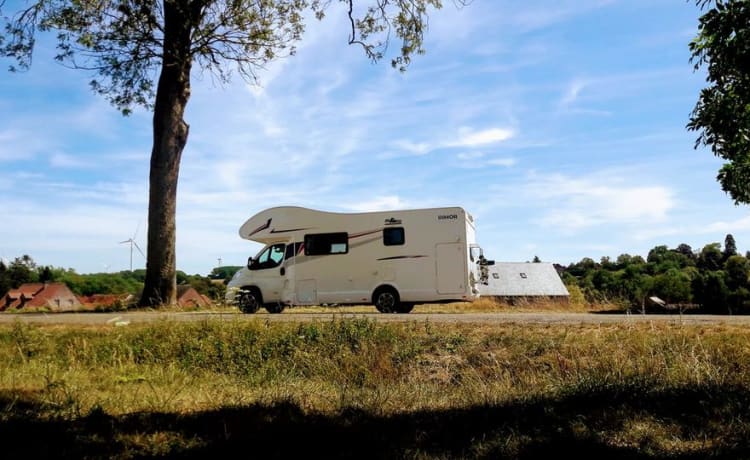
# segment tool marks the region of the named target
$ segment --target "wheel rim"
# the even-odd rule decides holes
[[[259,305],[257,299],[253,293],[245,292],[240,297],[239,306],[242,311],[248,313],[254,313],[259,309]]]
[[[382,292],[378,297],[378,301],[377,305],[379,310],[385,312],[389,312],[393,311],[396,303],[395,296],[390,292]]]

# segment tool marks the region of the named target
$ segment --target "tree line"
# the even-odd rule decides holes
[[[674,248],[663,245],[657,246],[650,250],[645,260],[642,256],[622,254],[614,260],[605,256],[598,262],[585,258],[566,267],[560,267],[561,276],[573,298],[582,296],[584,301],[592,304],[601,303],[616,303],[629,310],[646,311],[651,303],[649,299],[654,296],[680,309],[693,308],[706,313],[750,313],[750,251],[743,255],[738,253],[734,236],[727,234],[723,246],[719,243],[707,244],[697,252],[687,244],[681,244]]]
[[[30,255],[24,255],[6,263],[0,260],[0,295],[7,293],[10,289],[14,289],[25,283],[50,282],[60,282],[66,284],[75,295],[86,296],[97,294],[131,294],[138,297],[143,289],[146,276],[146,270],[121,271],[110,273],[79,274],[73,269],[38,265]],[[204,295],[213,300],[219,301],[223,300],[226,289],[225,284],[239,267],[224,266],[215,268],[207,277],[197,274],[189,275],[181,271],[177,271],[177,284],[188,284]],[[223,280],[223,283],[217,283],[213,280]]]

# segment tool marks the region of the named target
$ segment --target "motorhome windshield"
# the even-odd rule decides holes
[[[259,255],[254,260],[252,264],[249,268],[252,270],[259,270],[277,267],[283,260],[284,256],[285,244],[274,244],[263,249]]]

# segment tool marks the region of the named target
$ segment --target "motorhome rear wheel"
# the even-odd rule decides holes
[[[277,302],[278,303],[273,303],[264,305],[264,306],[268,313],[273,314],[278,314],[282,312],[285,308],[285,305]]]
[[[397,313],[399,306],[399,294],[395,289],[389,286],[384,286],[377,289],[373,295],[373,303],[378,311],[382,313]]]
[[[415,305],[410,303],[400,303],[397,308],[396,311],[398,313],[407,314],[405,313],[410,313],[413,309]]]

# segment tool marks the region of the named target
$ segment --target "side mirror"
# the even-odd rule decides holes
[[[486,263],[486,265],[490,266],[495,265],[495,261],[493,260],[487,260]]]
[[[254,262],[254,261],[253,257],[249,257],[247,261],[247,267],[249,270],[252,266]]]

